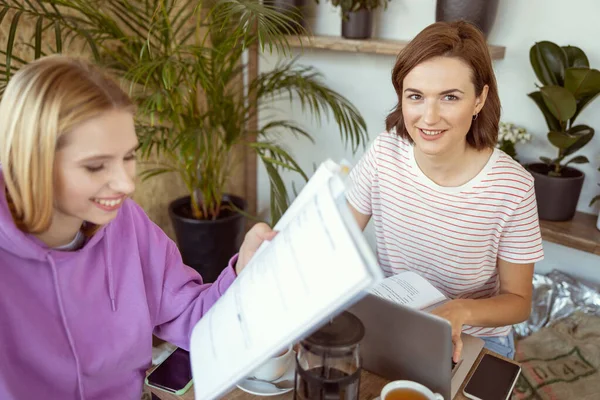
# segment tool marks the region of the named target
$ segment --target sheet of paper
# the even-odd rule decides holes
[[[308,202],[312,201],[317,192],[328,186],[329,181],[334,177],[339,177],[343,174],[342,167],[331,160],[325,160],[319,167],[292,203],[273,228],[275,231],[280,231],[286,227],[296,216]],[[336,198],[342,194],[346,190],[343,184],[340,185],[341,178],[333,181],[338,183],[331,186],[331,197]],[[271,244],[265,241],[257,251],[256,254],[257,256]]]
[[[441,302],[447,298],[436,288],[424,278],[411,271],[409,271],[388,277],[370,290],[374,294],[403,305],[417,309],[424,309],[432,305]]]
[[[191,341],[191,355],[196,400],[213,399],[223,395],[238,381],[246,376],[268,358],[289,344],[305,336],[335,314],[359,299],[364,291],[383,278],[373,254],[360,254],[346,227],[337,207],[346,202],[336,201],[331,193],[343,196],[343,184],[333,176],[320,184],[321,190],[314,190],[284,223],[275,239],[254,258],[228,290],[195,327]]]

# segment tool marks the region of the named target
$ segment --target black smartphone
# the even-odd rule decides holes
[[[166,391],[178,395],[184,394],[192,385],[192,375],[189,352],[180,348],[178,348],[172,353],[146,377],[146,384],[151,387]]]
[[[521,370],[520,366],[486,353],[482,358],[476,369],[463,390],[464,395],[469,399],[478,400],[505,400],[509,399]]]

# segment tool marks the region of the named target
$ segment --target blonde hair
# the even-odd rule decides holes
[[[16,224],[21,230],[31,233],[43,233],[50,227],[54,208],[53,169],[56,149],[64,144],[64,135],[80,124],[112,109],[134,111],[134,106],[128,95],[119,87],[118,83],[110,78],[100,69],[87,61],[60,55],[52,55],[32,62],[24,66],[10,79],[0,103],[0,165],[2,165],[9,203]]]

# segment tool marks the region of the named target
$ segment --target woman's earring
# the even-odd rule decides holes
[[[478,113],[474,115],[473,116],[473,120],[476,120],[478,117]]]

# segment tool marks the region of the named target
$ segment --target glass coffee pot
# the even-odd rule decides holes
[[[359,343],[364,335],[364,326],[356,316],[348,312],[344,311],[306,339],[300,342],[296,360],[296,367],[294,399],[299,400],[358,400],[361,369],[361,361],[359,351]]]

